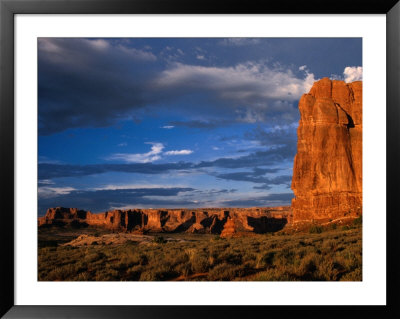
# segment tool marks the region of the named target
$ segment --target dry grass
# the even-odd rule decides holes
[[[152,243],[144,244],[128,242],[121,245],[92,245],[80,247],[57,246],[57,236],[39,236],[40,240],[38,263],[38,279],[42,281],[64,280],[73,281],[121,281],[154,280],[158,281],[171,280],[229,280],[284,281],[319,281],[326,280],[335,281],[339,280],[356,281],[362,280],[362,227],[356,223],[344,229],[313,229],[309,232],[286,235],[270,234],[239,238],[223,239],[214,236],[200,235],[176,234],[175,237],[185,241],[166,241],[157,235]],[[61,236],[61,242],[65,242],[65,237]],[[45,244],[51,241],[51,245]]]

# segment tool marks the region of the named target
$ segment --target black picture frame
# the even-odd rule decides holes
[[[41,0],[0,0],[0,138],[1,224],[0,239],[1,245],[0,298],[0,314],[6,318],[205,318],[231,318],[264,316],[275,317],[293,317],[297,318],[319,316],[326,318],[355,318],[367,316],[383,318],[400,318],[398,288],[400,283],[398,270],[399,256],[398,243],[400,243],[398,230],[399,220],[396,204],[397,190],[396,183],[399,178],[397,166],[399,162],[400,110],[400,3],[396,0],[320,0],[298,1],[294,0],[272,1],[251,1],[233,2],[166,0]],[[14,137],[14,14],[45,14],[117,14],[124,13],[147,14],[230,14],[234,13],[249,14],[385,14],[387,23],[387,83],[386,154],[387,200],[386,204],[387,232],[387,305],[383,306],[27,306],[15,305],[14,300]]]

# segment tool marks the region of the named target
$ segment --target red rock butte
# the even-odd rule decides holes
[[[358,217],[362,212],[362,81],[350,83],[323,78],[315,83],[308,94],[304,94],[299,101],[300,120],[297,132],[298,137],[297,152],[294,162],[293,175],[291,188],[294,192],[295,197],[292,201],[293,222],[327,222],[339,219]]]

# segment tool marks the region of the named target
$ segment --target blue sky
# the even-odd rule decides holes
[[[39,121],[38,174],[39,215],[43,215],[47,208],[57,206],[76,207],[97,212],[118,208],[239,207],[289,205],[293,196],[290,189],[293,161],[296,150],[296,130],[299,118],[298,101],[302,94],[308,92],[314,82],[323,77],[349,81],[362,79],[362,39],[354,38],[138,38],[122,39],[40,38],[38,42],[38,110]]]

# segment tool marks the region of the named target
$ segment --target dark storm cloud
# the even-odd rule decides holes
[[[223,126],[227,125],[232,124],[232,122],[222,121],[206,121],[195,120],[191,121],[173,121],[168,124],[179,127],[197,128],[202,129],[212,129]]]
[[[225,194],[234,193],[238,191],[237,189],[222,189],[220,190],[212,189],[210,190],[196,190],[192,193],[195,193],[205,195],[207,196],[212,195]]]
[[[151,66],[157,58],[151,52],[130,48],[120,41],[114,40],[87,39],[39,38],[38,43],[38,86],[39,108],[39,134],[48,134],[76,127],[92,127],[107,126],[113,124],[133,110],[142,107],[147,103],[151,102],[151,97],[144,94],[149,78],[154,70]]]
[[[121,164],[102,164],[80,165],[56,164],[38,164],[38,174],[39,180],[44,180],[63,177],[75,177],[99,174],[110,172],[140,173],[145,174],[161,174],[173,170],[180,170],[194,168],[192,163],[179,162],[177,163],[157,164],[147,163]]]
[[[99,212],[108,210],[113,207],[122,207],[132,205],[140,206],[153,205],[152,207],[172,206],[171,205],[175,207],[193,205],[193,201],[174,199],[164,199],[154,198],[154,196],[161,197],[173,197],[182,193],[194,191],[196,189],[190,188],[144,188],[142,189],[126,189],[106,190],[84,191],[86,190],[73,191],[53,197],[45,197],[39,198],[38,204],[39,208],[39,215],[43,215],[48,208],[60,206],[67,207],[75,207],[86,210],[90,210],[93,212]]]
[[[198,96],[208,102],[201,107],[194,106],[190,111],[191,115],[206,115],[204,122],[180,123],[189,127],[208,128],[214,125],[225,125],[223,121],[244,123],[267,122],[274,120],[287,121],[297,117],[297,111],[293,104],[310,86],[314,81],[314,77],[298,78],[288,69],[268,67],[265,63],[248,62],[227,67],[191,65],[161,61],[155,54],[146,49],[134,48],[135,40],[62,38],[39,38],[38,43],[38,86],[39,108],[39,134],[46,135],[72,128],[85,127],[102,127],[112,125],[120,120],[135,119],[140,115],[140,110],[147,106],[157,107],[161,105],[170,107],[183,108],[177,104],[173,106],[171,102],[177,101],[186,96]]]
[[[236,37],[238,38],[230,38],[224,39],[219,42],[220,45],[227,46],[241,46],[256,45],[261,43],[261,40],[258,38],[242,38]]]
[[[194,167],[201,168],[211,167],[232,168],[232,169],[239,168],[243,168],[247,167],[252,168],[256,166],[263,166],[274,165],[278,163],[282,163],[283,161],[292,160],[296,151],[292,145],[283,145],[283,146],[272,148],[268,150],[263,151],[259,151],[246,155],[235,158],[220,158],[213,161],[202,161]]]
[[[215,175],[217,178],[236,181],[242,181],[255,183],[264,185],[260,186],[255,186],[254,189],[271,189],[273,185],[278,185],[285,184],[289,186],[293,176],[285,175],[271,177],[265,176],[261,169],[256,169],[251,172],[238,172],[219,174]],[[272,169],[271,171],[276,171]]]
[[[265,131],[265,129],[259,126],[253,130],[245,134],[245,138],[258,141],[261,145],[266,146],[271,146],[284,145],[294,151],[293,156],[294,156],[296,149],[297,138],[297,134],[296,129],[298,125],[297,121],[290,124],[291,125],[276,126],[269,130],[270,131]]]
[[[288,205],[290,205],[291,201],[294,196],[293,193],[280,193],[278,194],[270,194],[266,196],[262,196],[250,198],[240,199],[235,200],[225,201],[226,206],[237,207],[245,207],[258,206],[260,207],[265,206]]]

